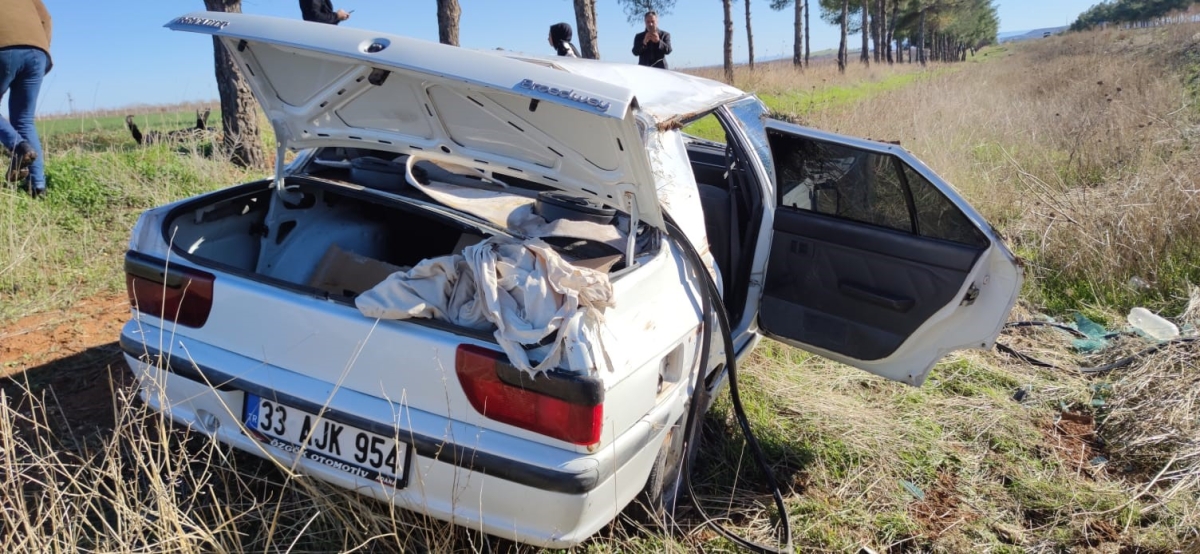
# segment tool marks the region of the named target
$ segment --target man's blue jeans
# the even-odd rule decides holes
[[[22,141],[27,141],[39,155],[30,168],[30,184],[32,189],[44,190],[46,186],[43,151],[34,121],[38,95],[48,61],[46,53],[37,48],[26,47],[0,49],[0,94],[9,93],[9,119],[0,118],[0,142],[11,152]]]

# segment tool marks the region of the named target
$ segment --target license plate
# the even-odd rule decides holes
[[[406,443],[349,425],[262,397],[247,392],[243,412],[243,423],[250,436],[267,445],[294,455],[298,454],[309,460],[348,474],[378,482],[393,488],[405,487],[405,473],[409,451]]]

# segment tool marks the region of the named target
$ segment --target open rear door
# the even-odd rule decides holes
[[[935,363],[950,351],[966,348],[990,348],[1002,328],[1021,288],[1022,274],[1015,258],[994,231],[953,189],[908,152],[896,146],[835,135],[771,120],[767,127],[777,180],[772,243],[759,315],[759,326],[767,336],[884,377],[920,386]]]

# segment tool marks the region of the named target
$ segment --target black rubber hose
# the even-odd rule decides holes
[[[1037,326],[1045,326],[1054,328],[1065,331],[1079,338],[1090,338],[1088,335],[1076,329],[1066,325],[1052,322],[1036,321],[1016,321],[1005,324],[1006,328],[1028,327]]]
[[[665,215],[668,233],[682,249],[688,262],[701,281],[700,293],[702,301],[703,322],[700,357],[692,396],[684,429],[684,456],[681,471],[690,501],[707,523],[723,537],[746,550],[763,553],[791,553],[793,548],[790,523],[782,494],[766,457],[753,433],[741,402],[737,385],[736,358],[727,313],[723,306],[714,307],[714,299],[721,299],[716,284],[701,258],[683,232],[670,217]],[[730,395],[736,419],[758,465],[765,475],[778,511],[785,542],[783,549],[760,544],[738,536],[709,515],[701,505],[692,485],[691,474],[694,438],[699,432],[701,406],[707,404],[705,381],[708,359],[711,353],[711,319],[715,314],[725,347],[725,369],[729,374]]]
[[[1133,354],[1109,363],[1099,366],[1074,368],[1078,372],[1091,375],[1104,373],[1127,366],[1143,356],[1149,355],[1173,345],[1190,343],[1199,340],[1197,337],[1187,337],[1174,339],[1162,342]],[[998,350],[1014,357],[1031,365],[1059,370],[1064,370],[1053,364],[1020,352],[998,342],[994,344]],[[1005,324],[1006,328],[1033,326],[1047,326],[1063,330],[1082,338],[1089,338],[1086,334],[1065,325],[1050,322],[1032,321],[1018,321]]]

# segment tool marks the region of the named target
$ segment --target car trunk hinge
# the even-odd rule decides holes
[[[626,267],[633,268],[636,264],[636,245],[637,231],[640,217],[636,194],[631,191],[627,191],[624,195],[629,207],[629,216],[630,222],[628,231],[625,256],[626,260]]]
[[[286,144],[281,141],[277,143],[275,166],[275,173],[273,185],[277,190],[277,192],[282,192],[284,188],[284,173],[285,165],[284,160],[286,152]]]
[[[293,203],[298,202],[303,195],[299,194],[291,195],[287,190],[285,184],[285,174],[286,166],[285,159],[288,148],[290,134],[288,132],[288,128],[280,122],[273,120],[272,125],[275,131],[277,143],[275,161],[275,173],[272,185],[280,199],[286,202]]]
[[[285,156],[289,142],[290,136],[289,128],[285,123],[283,117],[270,117],[275,114],[269,114],[269,119],[275,135],[276,142],[275,173],[272,185],[276,190],[276,192],[282,194],[285,189],[284,182],[286,164],[285,163]]]

